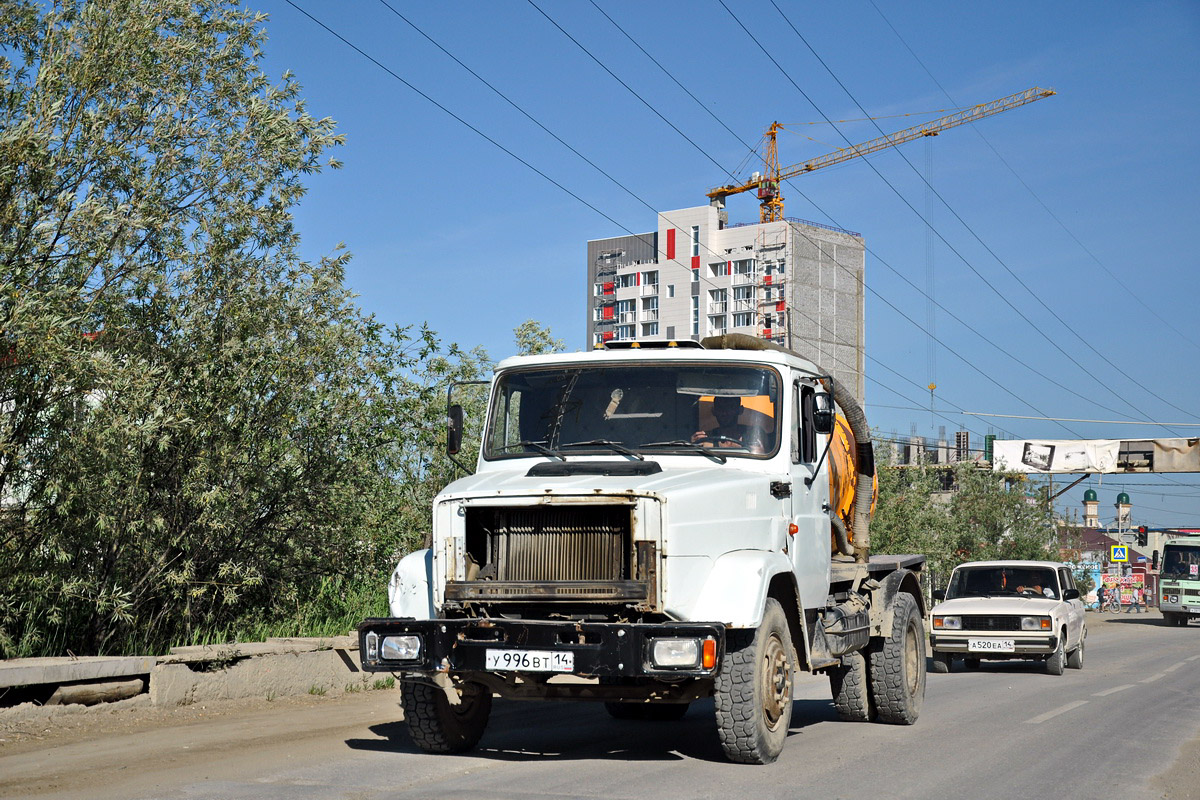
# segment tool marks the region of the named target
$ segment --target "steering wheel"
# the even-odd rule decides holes
[[[697,439],[697,443],[706,441],[715,443],[728,442],[738,447],[742,447],[742,441],[729,437],[721,435],[710,435],[706,433]]]

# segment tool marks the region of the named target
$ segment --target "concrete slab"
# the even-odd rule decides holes
[[[245,658],[294,654],[326,650],[357,650],[357,639],[347,636],[322,638],[271,638],[264,642],[257,642],[173,647],[168,654],[157,659],[158,664],[179,664],[207,662],[230,662]]]
[[[61,657],[16,659],[0,662],[0,688],[44,684],[51,684],[90,680],[148,675],[152,672],[157,660],[154,656],[114,657],[94,656],[90,657]]]

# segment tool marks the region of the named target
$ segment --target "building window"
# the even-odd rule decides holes
[[[720,335],[726,332],[726,323],[727,317],[723,315],[708,316],[708,327],[710,334]]]
[[[628,325],[619,325],[615,327],[616,339],[631,339],[635,338],[635,325],[630,324]]]
[[[691,299],[692,307],[692,335],[699,335],[699,296],[693,295]]]
[[[616,282],[617,288],[626,288],[636,286],[637,273],[628,273],[617,276]]]
[[[659,322],[652,322],[650,323],[644,323],[642,327],[642,336],[657,336],[659,331]]]
[[[754,325],[754,312],[742,312],[733,314],[733,327],[746,327]]]
[[[755,263],[754,259],[743,259],[733,262],[733,270],[735,274],[747,275],[754,273]]]
[[[672,283],[672,285],[667,285],[667,297],[671,298],[675,297],[675,287]]]
[[[618,300],[615,305],[616,314],[619,322],[627,323],[636,321],[636,299]]]
[[[725,261],[714,263],[709,265],[710,273],[712,277],[717,277],[726,276],[730,274],[729,262]]]
[[[709,299],[708,314],[724,314],[727,310],[727,304],[728,294],[726,289],[722,288],[719,289],[709,290]]]
[[[692,250],[691,255],[694,257],[699,256],[700,245],[699,240],[699,226],[692,226],[691,230],[692,234]]]
[[[652,271],[643,272],[642,283],[647,287],[652,287],[652,291],[657,291],[658,279],[659,274],[657,270]]]

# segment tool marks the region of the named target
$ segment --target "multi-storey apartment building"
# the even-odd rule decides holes
[[[792,220],[727,226],[724,211],[713,205],[660,212],[656,231],[588,241],[587,257],[587,335],[590,346],[612,341],[659,339],[698,339],[730,332],[748,333],[783,344],[812,358],[863,398],[864,241],[860,234],[810,222]]]

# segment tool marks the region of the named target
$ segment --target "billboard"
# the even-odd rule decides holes
[[[1200,438],[1172,438],[1143,440],[1084,439],[1068,440],[994,440],[992,464],[994,471],[1018,472],[1040,474],[1073,473],[1174,472],[1200,472]]]

